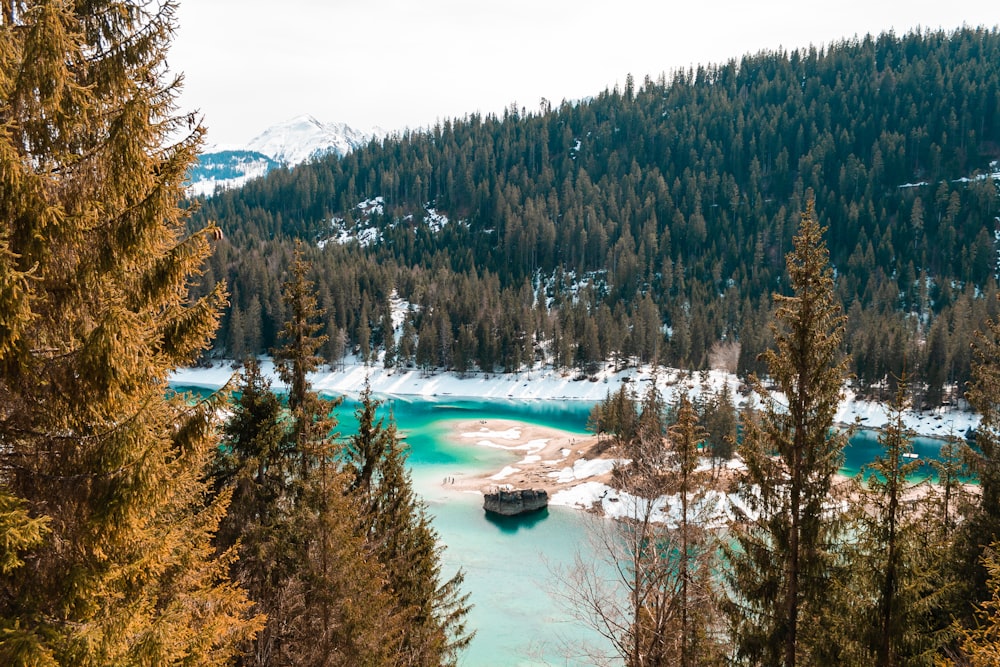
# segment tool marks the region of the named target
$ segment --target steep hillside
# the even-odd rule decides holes
[[[585,102],[510,109],[501,117],[472,115],[280,172],[207,202],[199,214],[219,220],[229,238],[216,257],[213,275],[230,279],[241,321],[249,314],[250,335],[224,327],[223,345],[267,347],[279,307],[258,266],[281,267],[295,238],[313,245],[318,276],[329,292],[330,330],[336,340],[362,348],[386,344],[388,297],[392,290],[414,305],[394,344],[406,345],[411,363],[483,369],[516,368],[541,360],[585,371],[597,358],[654,359],[697,369],[709,364],[710,351],[739,359],[740,372],[757,369],[756,354],[767,345],[770,294],[783,289],[784,258],[806,197],[814,196],[838,276],[838,291],[851,317],[849,339],[860,384],[869,388],[904,368],[921,376],[931,402],[946,399],[941,388],[968,378],[967,339],[976,323],[995,311],[1000,135],[1000,39],[995,28],[850,39],[823,49],[763,53],[682,71],[602,93]]]

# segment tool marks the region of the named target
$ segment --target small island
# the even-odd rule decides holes
[[[536,511],[546,508],[548,504],[548,493],[543,489],[530,489],[508,490],[501,489],[494,492],[484,494],[484,510],[488,513],[498,514],[504,516],[513,516]]]

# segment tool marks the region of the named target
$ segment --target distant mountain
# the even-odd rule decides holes
[[[278,162],[288,166],[293,166],[312,158],[332,153],[342,156],[369,141],[373,134],[356,130],[342,123],[324,123],[309,115],[303,115],[269,128],[253,139],[248,145],[248,149],[268,156]]]
[[[243,147],[232,149],[210,149],[199,157],[199,164],[189,172],[190,192],[194,195],[211,195],[217,188],[228,189],[241,187],[249,180],[261,177],[280,166],[293,167],[308,160],[333,153],[342,156],[362,145],[378,134],[378,130],[367,132],[354,129],[342,123],[324,123],[309,115],[302,115],[264,130]]]
[[[212,195],[217,188],[228,189],[240,187],[249,180],[264,176],[271,170],[280,166],[280,163],[268,156],[258,152],[246,150],[224,150],[201,154],[197,165],[189,171],[190,184],[188,191],[193,195]]]

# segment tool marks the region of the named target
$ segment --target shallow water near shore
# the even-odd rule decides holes
[[[567,648],[587,642],[605,647],[605,640],[570,617],[551,594],[557,584],[552,571],[570,566],[578,553],[587,558],[587,522],[595,519],[584,512],[558,507],[516,518],[490,519],[484,513],[480,494],[459,491],[445,482],[448,478],[499,470],[519,456],[510,452],[456,441],[452,434],[453,421],[507,419],[584,434],[591,403],[576,401],[437,400],[383,397],[382,417],[392,413],[409,450],[409,463],[414,486],[425,500],[445,550],[443,554],[444,575],[449,576],[460,568],[466,573],[464,588],[473,606],[467,625],[478,633],[460,663],[465,666],[584,665],[586,661],[567,657]],[[842,474],[855,475],[881,451],[876,431],[862,430],[854,435],[846,452]],[[356,400],[349,398],[337,410],[341,438],[356,432]],[[924,461],[935,458],[943,441],[930,438],[915,438],[914,451]],[[206,394],[207,390],[176,386],[177,390]],[[931,470],[925,465],[918,476],[926,476]]]
[[[465,574],[465,589],[473,606],[467,622],[478,633],[460,663],[467,666],[572,665],[588,664],[566,657],[567,647],[588,643],[603,645],[603,638],[574,620],[553,596],[553,570],[568,567],[579,552],[587,553],[586,522],[594,517],[567,508],[555,507],[518,517],[489,518],[482,508],[482,495],[451,489],[447,478],[498,470],[516,458],[511,452],[456,441],[452,434],[453,421],[508,419],[584,434],[589,405],[554,405],[550,402],[468,401],[439,402],[397,399],[386,400],[382,410],[392,413],[410,451],[409,460],[414,487],[423,496],[445,549],[443,554],[444,570],[448,576],[461,568]],[[352,415],[355,402],[347,400],[339,412],[340,432],[346,437],[357,427]]]
[[[844,476],[856,476],[860,471],[862,466],[869,463],[882,453],[882,447],[878,440],[878,431],[864,429],[856,432],[845,449],[845,459],[840,471]],[[911,439],[912,452],[922,464],[910,478],[916,480],[929,477],[936,481],[936,476],[930,462],[938,459],[941,447],[947,442],[940,439],[919,436]]]

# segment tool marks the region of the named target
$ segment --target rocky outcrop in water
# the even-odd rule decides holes
[[[500,490],[495,493],[485,493],[484,498],[484,507],[485,511],[506,516],[512,516],[528,512],[536,511],[547,507],[548,500],[547,491],[539,489],[522,489],[509,491]]]

